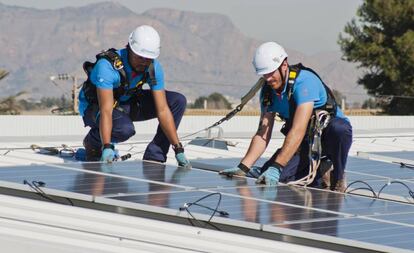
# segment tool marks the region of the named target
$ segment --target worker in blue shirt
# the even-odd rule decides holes
[[[90,161],[98,160],[112,162],[115,158],[114,144],[128,140],[135,132],[133,121],[140,121],[158,118],[159,125],[155,136],[146,149],[143,159],[160,162],[165,162],[168,151],[171,143],[177,161],[180,166],[191,167],[190,163],[184,154],[184,150],[177,135],[177,129],[184,113],[186,105],[186,99],[182,94],[165,90],[163,69],[157,58],[160,53],[160,38],[158,32],[151,26],[143,25],[138,27],[130,34],[127,47],[119,50],[110,49],[97,55],[96,63],[84,62],[84,68],[88,75],[88,79],[84,84],[79,95],[79,111],[83,118],[84,124],[91,128],[83,141],[86,151],[86,159]],[[143,84],[148,84],[150,89],[143,89]]]
[[[314,177],[308,177],[311,181],[304,184],[343,192],[346,186],[344,173],[349,150],[352,142],[352,128],[350,123],[338,106],[331,91],[314,71],[300,64],[290,66],[287,59],[288,55],[280,45],[274,42],[267,42],[257,48],[253,62],[257,74],[262,76],[266,82],[261,91],[260,97],[262,113],[260,119],[259,127],[251,142],[247,152],[238,166],[221,171],[220,173],[229,176],[233,175],[258,177],[257,182],[275,186],[278,182],[288,182],[297,181],[308,176],[308,168],[315,165],[314,160],[322,161]],[[271,137],[276,114],[286,122],[281,131],[286,137],[283,144],[262,167],[253,166],[266,149]],[[314,136],[316,126],[321,129],[320,140]],[[320,143],[319,152],[313,150],[318,142]],[[321,122],[326,125],[321,127]]]

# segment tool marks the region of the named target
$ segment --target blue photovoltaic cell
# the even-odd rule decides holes
[[[408,160],[412,160],[414,163],[414,152],[412,151],[403,151],[399,152],[370,152],[367,154],[373,154],[377,155],[386,156],[393,158],[398,158],[394,160],[397,161],[398,161],[398,159]],[[414,146],[414,143],[413,144]]]
[[[159,185],[140,180],[132,180],[127,178],[90,173],[92,171],[97,171],[98,164],[85,164],[82,165],[85,171],[81,171],[65,169],[51,165],[41,165],[21,166],[6,168],[0,168],[0,181],[4,181],[23,184],[23,180],[27,180],[30,184],[33,181],[40,181],[45,183],[44,187],[52,189],[97,196],[111,194],[147,193],[155,191],[163,191],[167,190],[172,191],[176,191],[183,190],[183,188]]]
[[[179,210],[184,204],[193,202],[211,193],[221,192],[222,200],[218,209],[229,213],[229,219],[283,227],[344,238],[407,249],[414,249],[412,237],[414,232],[414,205],[343,194],[315,189],[282,185],[271,187],[256,185],[254,179],[242,178],[227,178],[210,171],[205,171],[197,169],[187,170],[174,166],[138,161],[115,162],[111,165],[96,163],[80,163],[52,165],[37,165],[0,168],[0,180],[22,184],[24,179],[30,182],[34,180],[45,182],[47,188],[91,195],[119,201],[120,205],[130,202]],[[366,181],[372,183],[375,189],[388,180],[383,178],[390,171],[398,172],[398,165],[390,164],[355,158],[350,158],[348,166],[351,177],[357,179],[357,175],[367,176]],[[214,209],[217,205],[218,195],[216,194],[198,203]],[[210,215],[213,211],[193,204],[189,209],[194,215],[201,214]],[[400,186],[391,185],[383,192],[389,194],[397,190],[405,191]],[[413,185],[410,172],[403,170],[401,174],[410,179],[405,179],[410,187]],[[233,165],[235,160],[227,159],[226,163]],[[213,166],[221,160],[217,158]]]
[[[401,212],[414,213],[414,205],[400,203],[374,199],[352,195],[344,195],[329,191],[320,190],[309,188],[302,188],[290,186],[279,186],[274,190],[270,190],[275,188],[261,187],[248,187],[217,189],[217,191],[224,193],[237,195],[250,198],[258,198],[258,199],[275,201],[298,206],[302,206],[309,208],[331,211],[349,215],[365,215],[403,213]]]
[[[349,157],[346,172],[346,178],[348,185],[357,180],[361,180],[369,184],[373,181],[374,190],[379,192],[380,188],[387,182],[382,180],[389,180],[398,179],[406,181],[409,180],[414,180],[414,170],[406,168],[402,168],[397,164],[377,161],[361,158]],[[221,158],[217,159],[202,159],[192,163],[193,165],[199,168],[210,170],[216,170],[218,171],[224,168],[232,167],[239,162],[239,158]],[[389,189],[385,189],[391,194],[402,196],[409,196],[407,190],[400,187],[390,187]],[[351,186],[353,188],[360,187],[363,185],[359,183]],[[268,159],[262,159],[256,163],[258,164],[262,164]],[[414,190],[414,188],[410,187]]]
[[[284,221],[297,221],[302,219],[305,212],[315,219],[330,218],[334,218],[339,217],[339,215],[327,212],[311,210],[306,210],[303,208],[266,202],[259,200],[228,196],[223,194],[219,210],[225,211],[229,214],[228,218],[243,221],[253,222],[263,224],[267,224]],[[113,199],[143,204],[149,204],[172,209],[177,210],[186,203],[194,202],[211,193],[200,191],[188,191],[186,192],[179,192],[152,194],[145,196],[134,196],[112,197]],[[214,195],[204,200],[198,203],[213,209],[215,209],[219,199],[218,195]],[[208,215],[212,215],[212,210],[194,205],[189,208],[191,212],[204,214]]]
[[[190,170],[175,166],[149,162],[137,161],[126,161],[122,162],[117,162],[103,167],[100,163],[76,163],[70,164],[70,167],[80,169],[95,171],[99,171],[107,173],[131,178],[140,179],[157,182],[162,182],[196,188],[216,188],[217,186],[224,187],[233,187],[243,185],[255,185],[254,181],[251,180],[247,181],[243,178],[239,179],[235,178],[231,180],[224,176],[219,176],[218,173],[211,172],[195,169]],[[65,166],[69,166],[66,163]]]
[[[414,170],[407,168],[403,168],[397,164],[383,162],[365,159],[361,158],[349,157],[347,164],[346,171],[351,172],[359,173],[360,178],[356,178],[355,173],[352,179],[359,180],[371,179],[376,176],[378,180],[381,177],[385,178],[398,179],[414,179]]]
[[[361,158],[349,157],[346,168],[346,172],[350,172],[347,175],[348,181],[360,180],[375,179],[393,178],[394,179],[414,179],[414,170],[406,168],[401,168],[401,166],[397,164],[388,163]],[[240,158],[217,158],[215,159],[197,159],[196,161],[192,161],[193,167],[209,170],[215,171],[219,171],[223,169],[233,167],[238,165],[240,161]],[[263,165],[269,158],[260,158],[256,163],[257,167]]]
[[[387,221],[405,224],[410,224],[408,225],[414,226],[414,212],[410,213],[404,213],[386,214],[378,214],[370,216],[367,216],[373,218]]]
[[[346,218],[348,219],[343,219],[324,221],[307,222],[291,224],[279,224],[275,226],[326,235],[349,239],[382,245],[406,249],[413,250],[414,248],[414,240],[412,240],[414,234],[414,230],[412,227],[361,218]]]

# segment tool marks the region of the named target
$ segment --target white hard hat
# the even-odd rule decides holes
[[[259,46],[256,50],[253,60],[253,64],[255,68],[257,75],[262,75],[270,73],[274,71],[279,68],[282,63],[288,56],[285,50],[278,44],[274,42],[266,42]]]
[[[136,54],[140,56],[145,58],[154,59],[158,57],[160,53],[160,38],[158,32],[152,27],[147,25],[143,25],[138,27],[130,34],[128,43],[132,51]]]

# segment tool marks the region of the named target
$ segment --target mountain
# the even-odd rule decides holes
[[[117,3],[105,2],[77,8],[69,7],[56,10],[42,10],[5,5],[0,3],[0,29],[2,33],[0,40],[0,59],[0,68],[8,70],[11,74],[0,83],[4,96],[16,93],[22,90],[29,92],[34,99],[44,96],[60,96],[63,90],[70,91],[71,81],[61,83],[59,87],[53,85],[49,77],[63,72],[78,77],[81,82],[85,77],[81,64],[86,60],[94,60],[95,55],[102,50],[113,47],[120,48],[126,45],[129,34],[136,26],[143,24],[154,26],[161,35],[161,53],[160,60],[164,68],[167,88],[182,92],[191,100],[203,95],[208,95],[213,92],[219,92],[235,98],[242,96],[257,79],[251,63],[255,48],[263,42],[244,36],[225,15],[200,13],[167,9],[152,9],[140,15]],[[340,60],[340,52],[327,52],[312,56],[308,56],[287,47],[290,63],[302,62],[318,71],[328,84],[342,92],[362,93],[362,89],[355,91],[356,81],[359,73],[354,65]]]

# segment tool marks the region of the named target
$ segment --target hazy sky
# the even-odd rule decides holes
[[[140,13],[152,8],[163,7],[200,12],[220,13],[228,16],[239,29],[247,36],[267,41],[276,41],[288,48],[295,49],[304,53],[311,54],[323,51],[339,50],[337,43],[339,33],[343,31],[345,24],[355,17],[358,6],[362,4],[362,0],[246,0],[124,0],[112,0],[118,2],[136,12]],[[102,0],[0,0],[1,3],[43,9],[54,9],[69,6],[81,6],[96,2],[102,2]]]

